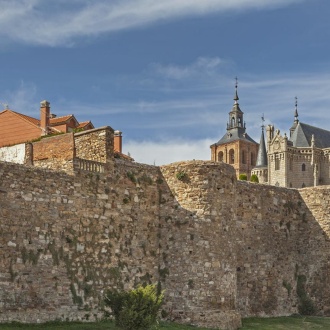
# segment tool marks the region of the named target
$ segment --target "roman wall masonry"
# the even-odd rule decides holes
[[[241,316],[276,316],[297,313],[302,302],[299,294],[303,290],[320,315],[330,315],[329,216],[330,189],[326,186],[296,190],[237,181],[234,169],[230,165],[208,161],[192,161],[175,163],[160,167],[145,165],[111,157],[111,149],[103,148],[106,158],[89,160],[104,164],[103,171],[96,171],[94,167],[72,166],[68,172],[0,161],[0,321],[42,322],[56,319],[71,320],[93,320],[102,318],[102,301],[105,290],[109,288],[129,289],[142,283],[159,283],[166,294],[162,315],[178,322],[228,329],[238,329]],[[76,156],[84,152],[76,147]],[[103,137],[111,141],[111,136],[106,133]]]

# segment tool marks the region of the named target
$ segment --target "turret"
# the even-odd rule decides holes
[[[243,113],[240,108],[239,105],[238,100],[239,100],[237,88],[238,86],[238,82],[236,77],[235,92],[234,99],[234,104],[231,111],[229,113],[229,121],[227,124],[227,130],[233,129],[236,128],[241,128],[245,130],[245,123],[243,123]]]

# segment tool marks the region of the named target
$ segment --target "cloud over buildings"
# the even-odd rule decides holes
[[[179,0],[156,1],[152,0],[122,0],[118,1],[96,0],[73,0],[69,1],[63,0],[0,0],[1,13],[0,18],[0,34],[8,39],[26,43],[52,46],[71,45],[77,38],[86,37],[149,25],[162,21],[174,20],[189,16],[198,16],[228,11],[240,11],[252,9],[265,9],[290,5],[305,0],[252,0],[248,1],[234,0]]]

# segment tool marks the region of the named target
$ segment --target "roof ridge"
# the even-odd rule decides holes
[[[300,126],[302,123],[302,125],[314,128],[318,130],[327,131],[325,132],[330,132],[330,130],[325,129],[311,125],[299,122]]]
[[[75,116],[72,114],[68,114],[70,115],[57,116],[53,118],[50,119],[58,119],[66,117]]]
[[[39,128],[40,128],[40,120],[30,116],[22,114],[18,112],[8,109],[7,109],[4,111],[8,111],[20,117],[24,120],[33,125]]]

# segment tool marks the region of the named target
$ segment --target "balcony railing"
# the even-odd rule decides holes
[[[74,169],[77,170],[87,171],[91,172],[104,173],[105,169],[104,163],[88,160],[79,158],[75,158],[74,161]]]

